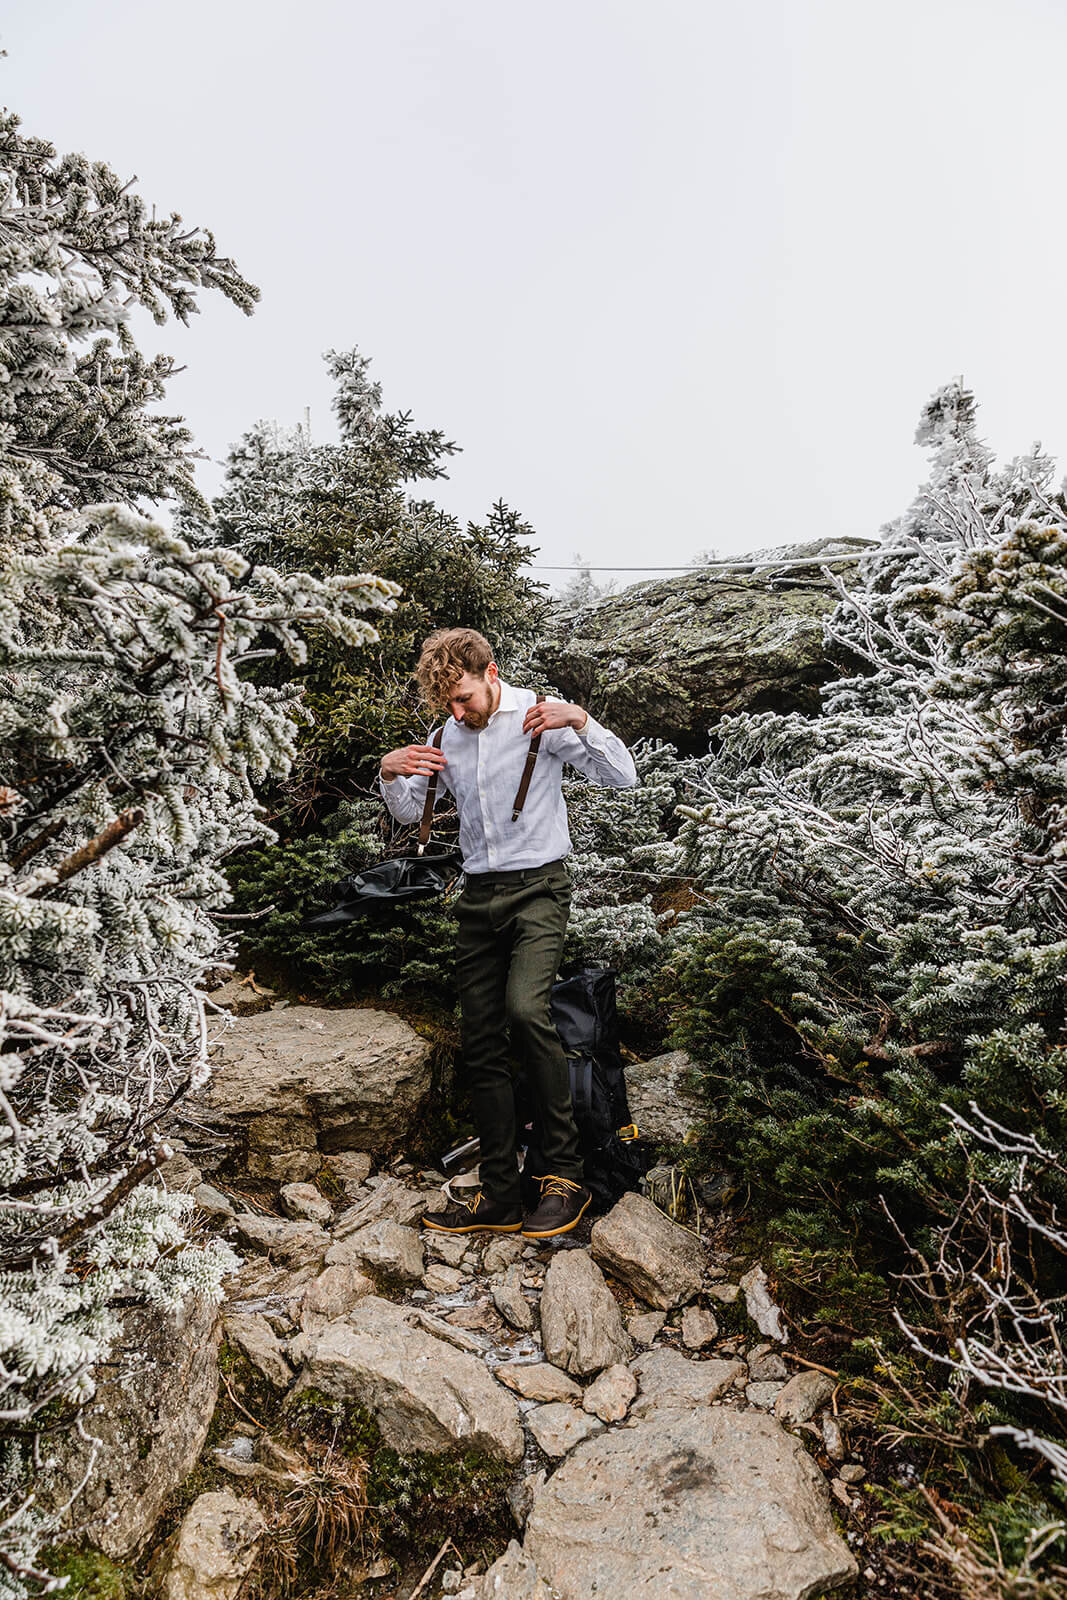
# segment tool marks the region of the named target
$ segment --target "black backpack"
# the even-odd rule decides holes
[[[625,1192],[637,1189],[645,1168],[637,1145],[638,1131],[630,1116],[619,1043],[614,970],[585,968],[554,984],[551,994],[551,1016],[570,1066],[572,1102],[582,1150],[586,1186],[592,1191],[594,1210],[608,1210]],[[533,1205],[539,1197],[538,1179],[546,1173],[536,1118],[522,1107],[530,1104],[519,1083],[519,1123],[530,1123],[529,1142],[523,1167],[524,1198]]]

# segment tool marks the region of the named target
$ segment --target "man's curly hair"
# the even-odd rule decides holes
[[[468,628],[452,628],[435,631],[425,641],[414,673],[423,699],[432,711],[446,710],[451,695],[465,672],[483,676],[494,655],[488,640],[478,631]]]

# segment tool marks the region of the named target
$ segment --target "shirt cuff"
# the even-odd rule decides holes
[[[603,748],[605,737],[607,731],[587,712],[584,727],[574,730],[582,740],[596,747]]]

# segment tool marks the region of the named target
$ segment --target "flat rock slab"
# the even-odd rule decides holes
[[[544,1403],[555,1401],[582,1401],[582,1388],[562,1370],[548,1363],[509,1363],[496,1368],[496,1375],[499,1380],[524,1398]]]
[[[565,1402],[554,1402],[537,1407],[527,1415],[526,1421],[538,1446],[551,1458],[559,1458],[565,1455],[580,1442],[602,1429],[602,1424],[584,1411],[579,1411]]]
[[[632,1343],[623,1326],[619,1307],[598,1266],[585,1250],[565,1250],[554,1255],[546,1273],[541,1302],[541,1328],[544,1353],[549,1362],[577,1376],[591,1375],[617,1362],[626,1360],[632,1352]]]
[[[311,1346],[295,1393],[314,1388],[337,1398],[355,1400],[372,1412],[386,1444],[402,1453],[473,1448],[509,1462],[517,1462],[523,1454],[523,1437],[517,1402],[487,1371],[482,1361],[411,1324],[409,1311],[373,1295],[361,1299],[345,1319],[328,1324]]]
[[[632,1362],[631,1369],[639,1379],[640,1391],[632,1407],[632,1415],[640,1417],[657,1410],[682,1409],[710,1406],[745,1375],[746,1369],[742,1361],[714,1359],[703,1361],[689,1359],[677,1351],[665,1348],[647,1352]]]
[[[594,1259],[648,1304],[666,1311],[694,1298],[700,1292],[706,1258],[705,1248],[697,1237],[668,1218],[646,1197],[633,1193],[625,1194],[611,1211],[592,1226],[591,1249]]]
[[[527,1521],[524,1549],[542,1580],[556,1588],[563,1600],[604,1600],[604,1596],[646,1597],[650,1600],[807,1600],[856,1576],[857,1566],[833,1524],[824,1480],[799,1443],[768,1416],[707,1408],[661,1413],[639,1426],[605,1432],[578,1446],[537,1495]]]
[[[430,1086],[430,1045],[399,1017],[375,1009],[292,1006],[238,1019],[223,1038],[213,1076],[196,1102],[196,1112],[215,1124],[237,1128],[260,1116],[280,1117],[305,1130],[312,1127],[320,1151],[387,1148],[403,1139]]]
[[[336,1238],[342,1239],[378,1221],[387,1219],[406,1226],[416,1223],[426,1211],[433,1209],[435,1204],[448,1205],[443,1196],[430,1194],[410,1188],[400,1180],[390,1177],[382,1177],[366,1188],[351,1206],[345,1209],[337,1219],[334,1231]]]

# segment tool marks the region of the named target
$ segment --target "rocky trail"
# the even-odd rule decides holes
[[[299,1497],[319,1468],[287,1422],[302,1409],[358,1408],[402,1459],[471,1451],[506,1477],[510,1525],[494,1529],[501,1554],[488,1568],[441,1527],[437,1561],[400,1571],[392,1559],[362,1559],[356,1538],[336,1550],[340,1593],[382,1600],[602,1600],[606,1595],[668,1600],[804,1600],[851,1582],[858,1569],[833,1513],[846,1516],[863,1474],[837,1421],[834,1379],[792,1355],[762,1269],[668,1218],[648,1197],[628,1193],[608,1214],[557,1240],[529,1242],[516,1235],[447,1236],[419,1226],[424,1211],[443,1208],[442,1175],[399,1157],[378,1164],[365,1149],[400,1128],[423,1093],[425,1046],[402,1021],[383,1012],[333,1012],[297,1007],[241,1020],[185,1144],[163,1172],[168,1185],[190,1190],[206,1224],[232,1242],[243,1263],[227,1281],[220,1335],[256,1382],[238,1393],[223,1367],[227,1431],[219,1436],[217,1332],[209,1315],[160,1328],[154,1348],[146,1325],[131,1326],[129,1344],[140,1360],[138,1385],[119,1377],[99,1390],[88,1421],[111,1431],[112,1473],[88,1534],[116,1559],[145,1550],[168,1492],[208,1470],[211,1485],[193,1497],[153,1562],[153,1584],[169,1600],[234,1600],[275,1537],[256,1493],[263,1488]],[[237,1183],[204,1169],[239,1123],[254,1161],[285,1180],[253,1204]],[[663,1090],[680,1063],[642,1064],[651,1115],[683,1103]],[[831,1467],[829,1481],[805,1446],[810,1441]],[[306,1053],[317,1040],[321,1059],[310,1072]]]

